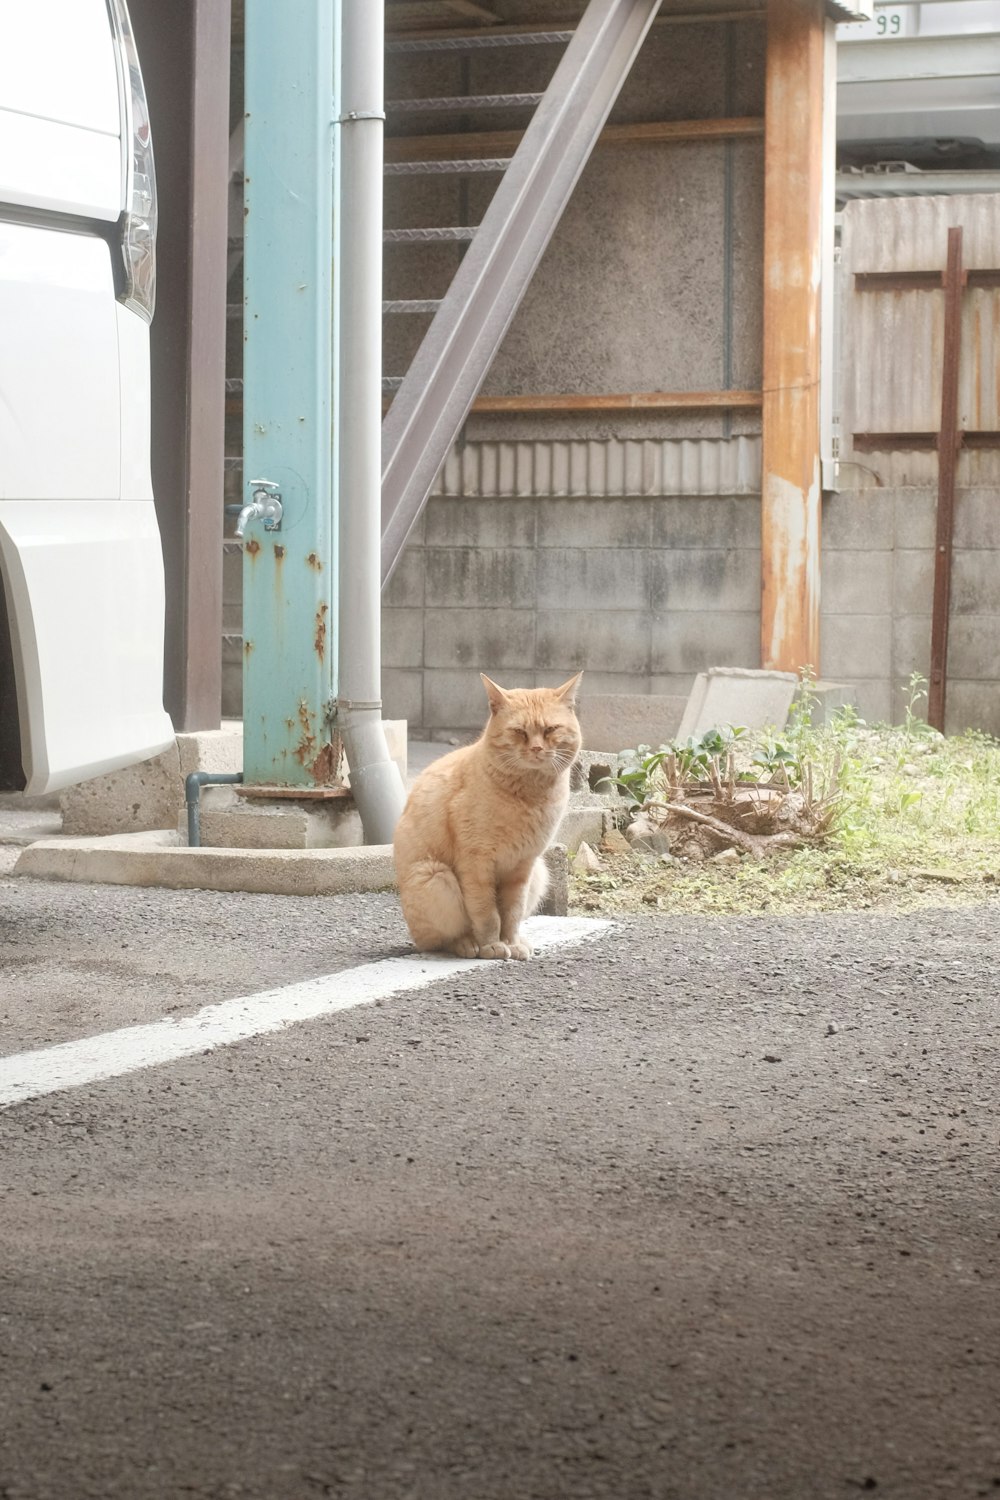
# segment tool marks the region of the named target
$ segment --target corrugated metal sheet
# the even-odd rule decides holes
[[[539,497],[568,496],[626,497],[665,496],[708,496],[760,494],[760,436],[740,436],[725,440],[613,440],[591,441],[475,442],[453,448],[432,492],[451,496]]]
[[[853,433],[937,431],[940,423],[944,293],[925,290],[855,290],[854,276],[857,272],[932,270],[945,268],[949,226],[963,227],[963,261],[966,269],[1000,269],[1000,194],[854,201],[845,206],[843,239],[844,303],[840,425],[843,486],[856,487],[856,475],[872,469],[884,486],[937,487],[937,455],[933,452],[855,452]],[[963,295],[959,423],[964,430],[1000,431],[1000,289],[968,288]],[[1000,449],[961,452],[956,480],[960,487],[1000,484]],[[862,466],[852,474],[851,463]]]

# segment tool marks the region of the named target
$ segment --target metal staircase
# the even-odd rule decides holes
[[[477,5],[456,11],[453,0],[434,0],[443,34],[388,35],[386,57],[423,59],[454,53],[464,60],[488,52],[508,57],[542,48],[555,55],[552,76],[544,91],[470,93],[388,99],[385,178],[497,179],[497,188],[479,223],[386,228],[382,239],[392,257],[411,255],[419,246],[454,246],[462,258],[441,295],[389,297],[383,302],[384,319],[428,319],[427,330],[407,367],[382,378],[388,409],[383,425],[382,582],[387,582],[495,355],[660,5],[660,0],[591,0],[574,29],[503,25],[500,16]],[[243,487],[236,418],[242,407],[242,140],[236,131],[231,150],[230,284],[227,410],[228,415],[227,498],[232,502]],[[446,128],[436,136],[399,135],[396,121],[441,119]],[[223,646],[235,667],[239,642],[231,600]],[[472,131],[471,120],[510,116],[513,129]],[[234,563],[241,544],[229,538],[223,545]],[[459,13],[479,23],[455,29]],[[389,5],[388,19],[403,11],[406,7]],[[422,19],[431,16],[432,4],[423,4]],[[395,277],[407,278],[396,264]]]

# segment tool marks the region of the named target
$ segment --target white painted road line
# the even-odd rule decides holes
[[[313,1019],[428,986],[459,973],[493,967],[479,960],[420,955],[379,961],[288,986],[206,1006],[189,1017],[176,1020],[168,1018],[0,1059],[0,1108],[173,1061]],[[539,952],[599,936],[613,924],[603,919],[536,917],[523,924],[524,934]]]

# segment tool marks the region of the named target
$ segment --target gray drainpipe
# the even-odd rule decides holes
[[[342,0],[340,191],[340,294],[336,366],[339,394],[338,452],[340,525],[339,674],[336,726],[343,739],[353,793],[368,844],[389,844],[406,796],[397,765],[390,759],[382,722],[380,636],[382,231],[384,88],[384,0]]]

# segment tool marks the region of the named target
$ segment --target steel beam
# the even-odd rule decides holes
[[[382,584],[387,581],[555,228],[659,7],[660,0],[591,0],[474,238],[383,423],[382,527]]]
[[[765,124],[765,187],[762,442],[762,550],[761,665],[766,668],[795,672],[809,665],[819,672],[820,506],[821,494],[819,398],[820,366],[820,277],[823,211],[822,200],[825,18],[823,0],[769,0]]]
[[[941,416],[938,444],[938,492],[936,512],[935,563],[931,641],[931,667],[928,694],[928,723],[943,733],[945,728],[952,561],[954,530],[956,473],[960,438],[958,415],[963,284],[963,232],[961,226],[948,229],[947,266],[944,278],[944,314]]]
[[[246,54],[244,441],[244,500],[250,503],[257,479],[275,482],[283,510],[279,529],[268,530],[263,516],[246,520],[244,560],[244,770],[246,782],[312,788],[334,780],[338,757],[327,722],[336,688],[337,571],[334,474],[331,451],[333,425],[334,187],[338,77],[335,53],[340,31],[339,0],[301,0],[277,7],[272,0],[246,0]]]

